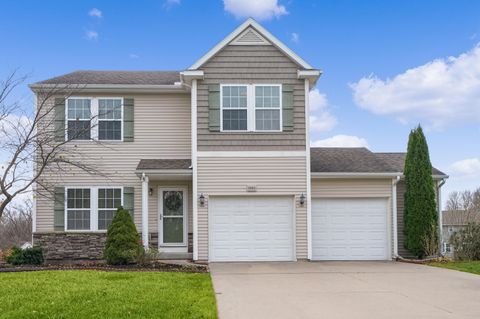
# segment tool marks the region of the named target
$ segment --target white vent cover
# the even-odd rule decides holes
[[[271,45],[269,42],[256,31],[252,28],[248,28],[243,32],[230,43],[230,45]]]

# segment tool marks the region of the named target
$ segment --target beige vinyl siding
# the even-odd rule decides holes
[[[199,260],[208,260],[208,197],[218,195],[239,195],[246,196],[275,195],[296,196],[295,215],[296,249],[296,258],[301,259],[307,258],[307,228],[306,205],[302,207],[298,203],[298,198],[302,193],[306,193],[306,157],[270,157],[266,158],[254,157],[228,157],[224,158],[216,157],[199,157],[198,162],[198,193],[202,193],[207,197],[207,201],[204,207],[198,206],[198,246]],[[256,192],[246,192],[247,185],[256,187]]]
[[[141,183],[139,178],[134,172],[140,159],[157,158],[190,158],[191,153],[190,112],[190,96],[186,94],[165,94],[159,95],[145,94],[127,96],[135,99],[134,111],[134,142],[106,142],[98,143],[90,141],[76,141],[71,143],[69,147],[76,149],[77,157],[90,164],[105,175],[90,175],[78,169],[67,167],[65,172],[59,173],[58,168],[53,168],[44,174],[43,181],[51,187],[58,186],[133,186],[135,190],[135,221],[137,228],[141,231]],[[36,222],[37,232],[53,231],[53,199],[37,195],[37,217]],[[153,221],[157,213],[156,205],[150,205],[150,220]],[[116,93],[97,95],[84,93],[83,96],[107,96],[111,97],[126,96]],[[157,224],[150,223],[150,231]],[[53,104],[53,99],[49,102]]]
[[[312,179],[311,187],[312,197],[326,197],[330,198],[341,197],[391,197],[392,190],[391,185],[391,179]]]
[[[388,198],[388,214],[387,218],[388,232],[388,236],[391,247],[391,254],[393,257],[393,229],[392,202],[391,198],[392,194],[392,179],[353,179],[343,178],[341,179],[312,179],[311,188],[312,199],[315,198]]]
[[[397,221],[398,243],[398,252],[400,256],[405,257],[414,257],[404,246],[405,238],[404,229],[405,231],[404,222],[404,197],[406,189],[405,181],[402,178],[397,184]]]
[[[228,45],[201,67],[204,71],[205,79],[198,82],[198,151],[212,151],[216,150],[225,151],[260,150],[266,151],[273,150],[304,150],[306,137],[305,132],[305,100],[304,81],[297,79],[297,71],[299,67],[273,45],[258,45],[240,46]],[[246,84],[290,84],[294,86],[294,132],[266,133],[251,132],[247,133],[210,132],[208,126],[208,84],[237,84],[239,83]]]

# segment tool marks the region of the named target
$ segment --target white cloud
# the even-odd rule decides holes
[[[129,58],[132,59],[138,59],[139,57],[139,55],[132,53],[130,55],[129,53]]]
[[[85,33],[85,35],[86,39],[91,40],[98,40],[99,35],[98,32],[91,30],[87,30]]]
[[[299,34],[294,32],[292,33],[291,34],[291,41],[295,43],[298,43],[300,39],[299,36]]]
[[[368,147],[368,143],[366,139],[355,136],[347,135],[336,135],[329,138],[324,139],[311,142],[311,147]]]
[[[102,18],[103,17],[102,12],[101,10],[100,12],[100,10],[96,8],[92,8],[89,12],[89,16],[98,18]]]
[[[476,176],[480,175],[480,158],[470,158],[468,159],[460,160],[456,162],[453,163],[450,167],[451,172],[457,175],[469,176]]]
[[[394,116],[403,123],[407,123],[423,121],[432,128],[439,129],[456,124],[475,123],[480,123],[480,44],[475,48],[457,57],[450,57],[443,59],[438,59],[396,75],[393,79],[382,80],[375,76],[364,77],[355,83],[351,84],[354,96],[354,100],[357,105],[376,114]]]
[[[279,4],[277,0],[224,0],[224,10],[232,14],[237,18],[252,17],[259,20],[266,20],[270,19],[274,17],[278,18],[289,13],[284,6]]]
[[[309,92],[310,112],[310,131],[315,132],[322,132],[331,130],[337,123],[337,119],[329,112],[328,108],[329,104],[326,95],[322,93],[321,94],[317,88]]]

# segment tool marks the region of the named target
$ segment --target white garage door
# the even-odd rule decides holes
[[[317,260],[384,260],[388,258],[387,220],[388,208],[387,199],[351,199],[341,198],[339,199],[314,199],[312,207],[312,259]]]
[[[289,261],[293,259],[293,198],[285,197],[236,197],[211,197],[209,201],[209,225],[210,229],[209,248],[209,261]]]

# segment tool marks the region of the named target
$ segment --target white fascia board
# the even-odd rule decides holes
[[[48,90],[48,89],[61,91],[63,90],[81,92],[136,92],[145,93],[152,92],[175,93],[188,93],[185,86],[183,84],[165,85],[142,85],[106,84],[31,84],[29,86],[32,91],[37,92],[43,90]]]
[[[282,51],[293,60],[305,69],[313,69],[313,67],[301,58],[284,44],[258,23],[252,18],[249,18],[209,51],[190,67],[189,66],[189,70],[194,70],[199,68],[224,47],[227,45],[243,32],[245,29],[251,26],[261,35],[275,46]]]
[[[154,175],[167,175],[171,176],[172,175],[192,175],[192,170],[190,169],[146,169],[144,170],[136,170],[135,172],[138,176],[142,176],[143,173],[147,176]]]
[[[312,172],[311,175],[312,178],[390,178],[399,176],[403,176],[403,173],[399,172],[395,172],[375,173],[357,173],[353,172],[349,173],[350,172],[340,173],[334,173],[336,172],[331,173],[327,172],[327,173]]]
[[[197,151],[197,157],[255,157],[306,157],[306,151]]]
[[[322,74],[323,72],[320,70],[297,70],[297,78],[300,79],[304,79],[308,80],[310,90],[314,89],[315,86],[317,81]]]

